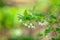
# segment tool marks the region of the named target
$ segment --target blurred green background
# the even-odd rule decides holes
[[[60,40],[60,0],[30,0],[32,1],[28,0],[24,1],[25,0],[19,0],[21,1],[17,0],[0,0],[0,40]],[[44,33],[41,32],[42,30],[43,32]]]

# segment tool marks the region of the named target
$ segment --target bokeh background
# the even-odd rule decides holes
[[[58,34],[56,33],[56,30],[55,30],[56,27],[58,25],[59,27],[60,28],[60,0],[0,0],[0,40],[51,40],[52,37],[54,37],[52,40],[60,40],[60,39],[54,39],[54,38],[57,38],[59,36],[59,38],[60,38],[60,33]],[[28,14],[31,14],[31,12],[30,12],[32,10],[32,13],[35,12],[43,13],[48,16],[46,18],[47,20],[44,23],[40,23],[39,24],[33,20],[32,22],[31,20],[27,20],[27,21],[25,21],[26,23],[24,23],[22,24],[21,22],[23,21],[19,19],[24,19],[25,20],[24,18],[25,18],[25,17],[27,14],[25,14],[24,18],[20,18],[21,14],[23,17],[24,13],[26,13],[26,11],[25,10],[27,10],[27,12]],[[55,27],[53,28],[54,30],[48,34],[48,36],[44,37],[41,38],[41,37],[39,37],[39,36],[43,36],[38,33],[44,33],[45,30],[47,29],[48,26],[53,25]],[[50,15],[54,15],[52,18],[55,19],[55,17],[57,18],[56,21],[58,20],[58,24],[56,24],[54,23],[54,24],[50,24],[48,23],[48,20],[50,20],[50,19],[48,19]],[[30,22],[35,24],[34,28],[33,26],[31,27],[30,26],[27,26],[27,24],[26,23],[30,24]],[[26,19],[31,18],[33,16],[35,17],[37,17],[37,16],[34,16],[34,14],[32,14],[32,16],[29,17]],[[48,24],[46,28],[46,24]],[[43,16],[43,18],[45,17]],[[38,18],[37,20],[39,20]],[[60,32],[59,30],[60,30],[60,29],[58,30]],[[39,15],[38,13],[36,15],[38,14]],[[55,20],[52,20],[55,21]],[[42,20],[44,20],[42,19]],[[50,13],[50,14],[49,14]],[[55,17],[54,16],[55,16]],[[23,25],[24,24],[24,25]],[[32,25],[32,24],[31,25]],[[40,25],[39,25],[40,24]],[[37,36],[38,35],[38,36]]]

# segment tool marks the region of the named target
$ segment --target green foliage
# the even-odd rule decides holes
[[[56,28],[57,33],[59,30],[60,32],[60,28]]]
[[[51,24],[56,22],[56,17],[54,15],[50,15],[49,23]]]
[[[16,37],[8,38],[8,40],[34,40],[34,38],[29,36],[23,36],[21,37]]]
[[[19,23],[20,26],[22,25],[22,26],[28,26],[30,28],[31,26],[33,28],[35,27],[35,21],[36,23],[41,22],[43,25],[44,21],[47,21],[49,24],[48,24],[48,28],[42,34],[39,33],[37,34],[38,37],[47,36],[49,33],[53,31],[54,28],[53,26],[56,23],[56,24],[59,24],[57,26],[59,26],[60,27],[60,18],[59,15],[60,15],[60,0],[52,0],[50,2],[47,0],[46,1],[43,1],[43,0],[39,0],[39,3],[38,3],[39,5],[34,6],[33,9],[29,11],[29,10],[26,9],[23,11],[23,13],[21,13],[18,15],[18,11],[20,12],[20,10],[17,10],[17,8],[14,7],[7,7],[6,4],[3,2],[3,0],[0,0],[0,6],[1,8],[0,8],[0,30],[1,28],[7,28],[7,29],[14,28],[14,27],[16,23]],[[46,11],[48,11],[48,14],[45,15],[45,13],[42,13],[41,11],[37,11],[37,9],[42,8],[40,10],[43,10],[48,7],[47,6],[50,6],[51,5],[50,9]],[[33,40],[33,39],[31,39],[31,37],[24,37],[21,40]],[[60,28],[56,28],[56,31],[59,37],[60,37]],[[60,40],[58,37],[57,39],[54,38],[52,38],[52,40]],[[12,40],[15,40],[14,38]],[[39,3],[41,3],[40,5]],[[22,16],[21,14],[23,14]],[[19,17],[16,17],[19,16]],[[42,1],[40,2],[40,1]],[[48,2],[46,3],[46,2]],[[52,3],[50,4],[50,3]],[[41,5],[41,4],[43,4]],[[39,6],[37,7],[37,6]],[[36,9],[36,8],[38,8]],[[48,19],[46,20],[46,19]],[[21,21],[19,22],[19,21]],[[48,3],[49,2],[49,3]],[[48,5],[49,4],[49,5]],[[47,16],[48,16],[48,17]],[[17,39],[16,40],[17,40]]]
[[[0,12],[1,16],[0,19],[1,23],[4,28],[12,28],[16,22],[17,18],[15,17],[17,17],[16,13],[16,9],[15,8],[3,7],[4,8],[0,8]],[[5,9],[6,9],[6,10],[5,11]]]
[[[57,40],[54,38],[52,38],[52,40]]]
[[[23,23],[25,25],[26,22],[26,26],[32,25],[32,27],[36,25],[34,25],[35,23],[34,22],[44,22],[46,18],[46,15],[42,13],[39,12],[34,12],[34,11],[32,12],[31,13],[27,12],[27,10],[25,10],[23,16],[21,15],[19,16],[19,21],[23,21],[21,23]],[[33,21],[33,22],[32,21]],[[31,23],[31,24],[30,23]]]
[[[42,37],[43,35],[44,34],[39,34],[41,33],[37,34],[37,37]]]
[[[58,35],[59,38],[60,36],[60,28],[56,28],[56,31]]]
[[[0,7],[2,7],[6,6],[6,2],[5,4],[3,0],[0,0]]]
[[[60,40],[60,38],[53,38],[50,40]]]
[[[32,20],[32,16],[26,12],[28,11],[26,10],[25,9],[23,20],[28,21],[28,20]]]
[[[49,28],[45,30],[44,34],[45,36],[49,34],[49,33],[53,31],[53,27],[52,26],[50,27]]]
[[[35,15],[36,17],[35,18],[37,22],[40,21],[40,22],[44,22],[45,18],[46,20],[46,15],[42,14],[44,13],[36,12]]]
[[[37,34],[37,37],[42,37],[42,36],[46,37],[47,35],[53,31],[53,27],[50,27],[43,32],[45,33],[39,34],[41,33]]]
[[[32,37],[25,37],[21,38],[21,40],[34,40],[34,38]]]

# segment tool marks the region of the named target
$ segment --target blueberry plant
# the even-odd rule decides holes
[[[60,40],[60,15],[59,17],[60,13],[60,5],[59,7],[60,4],[58,3],[55,4],[53,4],[52,8],[49,10],[47,14],[39,12],[35,10],[35,6],[34,5],[33,9],[28,11],[29,10],[25,10],[23,15],[18,15],[19,17],[19,22],[23,24],[23,25],[28,27],[29,28],[35,28],[35,22],[42,26],[45,26],[47,29],[43,32],[45,33],[39,33],[38,32],[37,37],[41,37],[39,38],[44,37],[45,37],[50,33],[55,31],[56,38],[54,35],[50,40]],[[52,34],[54,34],[53,32]],[[41,39],[40,38],[40,40],[41,40]]]
[[[39,33],[38,32],[37,37],[41,38],[38,40],[42,40],[40,39],[49,35],[48,34],[54,31],[55,31],[56,35],[55,33],[56,37],[55,39],[54,35],[50,40],[60,40],[60,1],[59,0],[57,1],[55,0],[55,3],[54,1],[53,3],[54,0],[53,0],[52,1],[52,7],[47,11],[47,14],[36,10],[36,6],[32,7],[34,8],[30,10],[31,9],[27,10],[26,8],[23,14],[21,13],[18,14],[18,9],[13,7],[11,7],[11,8],[6,6],[4,7],[1,6],[6,5],[4,3],[2,4],[1,5],[2,1],[2,0],[0,2],[1,8],[0,6],[0,30],[3,28],[10,29],[16,27],[14,25],[18,22],[20,26],[24,26],[30,28],[31,29],[32,27],[32,29],[36,27],[36,26],[35,22],[36,23],[39,25],[46,27],[46,29],[43,33]],[[24,40],[23,38],[22,40]],[[22,15],[21,16],[21,14],[22,14]],[[29,39],[28,38],[28,40],[29,40]]]
[[[58,33],[58,39],[60,37],[59,34],[60,27],[59,23],[60,25],[60,20],[59,16],[57,17],[58,14],[59,15],[60,15],[60,13],[57,13],[57,14],[55,17],[55,15],[56,13],[53,13],[45,14],[40,12],[36,12],[32,11],[30,15],[27,11],[28,10],[25,10],[23,15],[19,15],[19,22],[28,27],[28,28],[32,27],[30,28],[35,28],[35,23],[34,22],[38,23],[40,25],[47,27],[47,28],[44,33],[40,34],[40,33],[36,35],[39,37],[45,36],[45,37],[51,32],[55,30],[56,34],[57,32],[56,36]],[[56,40],[55,38],[53,39],[52,37],[52,40],[54,40],[55,39]],[[56,25],[56,27],[53,26]],[[57,11],[57,10],[56,9],[56,11]],[[59,10],[58,9],[58,11],[59,11]]]

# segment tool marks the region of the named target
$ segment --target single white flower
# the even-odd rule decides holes
[[[46,37],[47,38],[48,38],[47,34]]]
[[[25,26],[29,26],[25,23],[24,24]]]
[[[32,26],[32,23],[30,23],[30,26]]]
[[[22,19],[20,19],[19,22],[22,22]]]

